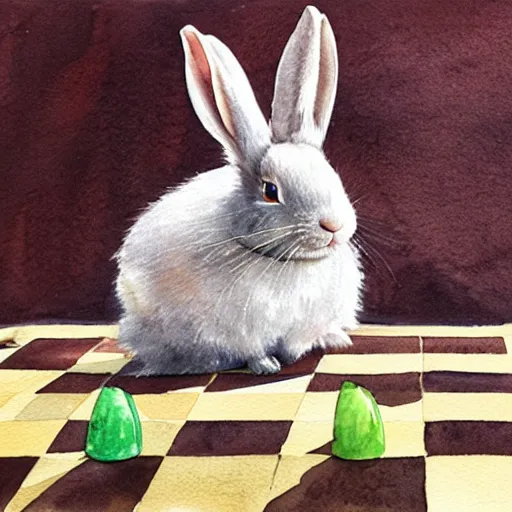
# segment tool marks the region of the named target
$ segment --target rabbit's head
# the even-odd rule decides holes
[[[231,217],[231,231],[240,243],[253,251],[278,259],[317,259],[329,256],[350,240],[356,228],[356,216],[338,175],[327,161],[321,149],[331,117],[337,85],[338,63],[335,39],[327,18],[312,6],[306,8],[286,46],[278,66],[270,124],[265,121],[244,71],[230,50],[215,37],[202,34],[191,26],[184,27],[181,32],[186,60],[186,77],[189,94],[197,115],[209,133],[223,145],[230,163],[238,169],[239,183],[229,200],[228,210],[241,212]]]

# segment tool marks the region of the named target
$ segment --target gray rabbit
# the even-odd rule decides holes
[[[245,366],[257,374],[275,373],[314,348],[343,347],[352,343],[345,331],[356,327],[363,279],[357,249],[349,242],[356,229],[356,215],[340,180],[321,150],[331,116],[337,85],[338,65],[335,39],[327,17],[311,6],[306,8],[284,50],[278,67],[270,125],[264,118],[243,69],[229,49],[216,38],[187,25],[180,32],[185,54],[186,85],[194,108],[205,129],[224,147],[228,165],[199,175],[166,194],[148,208],[130,230],[117,256],[119,272],[115,289],[123,308],[119,335],[120,343],[135,353],[140,366],[137,375],[203,373]]]

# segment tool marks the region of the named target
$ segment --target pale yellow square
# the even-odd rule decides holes
[[[194,406],[199,396],[197,393],[168,393],[170,394],[154,395],[146,394],[134,395],[134,399],[141,419],[160,420],[185,420]]]
[[[261,512],[268,501],[271,483],[278,460],[278,456],[237,456],[235,457],[167,457],[163,461],[141,502],[137,508],[137,512],[176,511],[213,512]]]
[[[313,376],[312,374],[298,377],[287,378],[280,381],[246,387],[242,387],[215,393],[236,394],[251,394],[255,393],[259,394],[276,393],[284,394],[291,393],[304,393],[306,390]]]
[[[100,393],[102,389],[96,389],[90,393],[87,397],[71,415],[69,419],[74,420],[89,420]],[[141,419],[149,419],[143,415],[139,408],[138,412]],[[138,395],[134,395],[134,399],[137,400]],[[158,394],[153,396],[159,396]],[[174,417],[169,419],[175,419]]]
[[[286,455],[299,456],[304,455],[323,446],[332,441],[333,437],[333,417],[330,421],[319,421],[315,422],[295,421],[291,427],[287,438],[281,449],[281,454]]]
[[[425,393],[423,398],[424,406],[424,415],[425,421],[459,420],[492,421],[512,421],[512,394],[504,393]]]
[[[423,405],[422,400],[417,400],[419,401],[397,406],[391,406],[379,405],[379,409],[384,422],[423,422]]]
[[[373,336],[411,336],[434,337],[498,337],[512,335],[512,323],[493,326],[467,326],[463,327],[459,326],[427,325],[412,326],[408,325],[362,325],[353,332],[358,335]]]
[[[9,421],[13,420],[34,400],[35,394],[31,392],[21,392],[23,393],[16,394],[6,401],[4,405],[0,409],[0,421]]]
[[[466,512],[509,512],[512,508],[512,494],[511,490],[512,474],[512,457],[478,455],[480,456],[451,456],[427,457],[426,462],[426,494],[429,512],[461,511]]]
[[[0,393],[0,408],[1,408],[10,400],[16,395],[14,394],[4,393]]]
[[[23,420],[40,420],[67,419],[87,397],[87,394],[67,394],[66,393],[45,394],[35,395],[34,400],[27,405],[16,417],[16,419]]]
[[[189,420],[289,420],[294,419],[304,394],[296,393],[285,394],[271,393],[263,395],[257,394],[230,394],[213,392],[201,394],[189,416]]]
[[[406,422],[396,421],[398,422],[384,422],[385,438],[385,450],[384,457],[392,458],[397,457],[412,457],[425,455],[424,438],[424,423],[418,421]]]
[[[309,470],[330,458],[330,456],[318,454],[310,454],[298,457],[287,455],[283,455],[280,460],[277,469],[270,493],[269,501],[283,494],[299,484],[301,479]]]
[[[88,352],[81,357],[77,362],[68,372],[82,373],[103,374],[107,373],[114,374],[121,370],[130,360],[123,354],[121,353],[95,352]]]
[[[333,422],[339,392],[309,392],[306,393],[298,411],[296,419],[299,421],[312,422]]]
[[[76,363],[77,365],[84,364],[98,363],[121,359],[128,362],[128,358],[125,354],[118,352],[97,352],[91,351],[86,353],[78,359]]]
[[[86,325],[52,324],[50,325],[30,325],[10,327],[0,329],[0,340],[11,339],[23,345],[37,338],[53,338],[57,339],[76,338],[117,338],[118,334],[118,325]]]
[[[142,425],[143,443],[142,456],[162,456],[166,455],[178,433],[185,423],[184,421],[142,421]]]
[[[29,421],[22,421],[17,420],[0,422],[0,457],[39,456],[43,455],[53,441],[55,437],[64,425],[67,420]]]
[[[321,360],[316,371],[318,373],[343,374],[384,374],[414,372],[421,372],[423,367],[422,354],[419,353],[415,354],[335,354],[325,355]]]
[[[91,416],[94,407],[101,391],[101,389],[96,389],[87,396],[87,397],[70,416],[69,419],[74,420],[89,420]]]
[[[0,372],[0,389],[2,393],[15,394],[23,392],[27,393],[29,392],[34,393],[59,377],[65,373],[64,371],[42,370],[16,370],[2,369]]]

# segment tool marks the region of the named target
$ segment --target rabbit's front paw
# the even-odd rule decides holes
[[[339,348],[348,347],[352,345],[352,341],[347,333],[343,330],[339,328],[332,328],[326,333],[321,336],[317,341],[318,345],[325,348],[330,347],[334,347]]]
[[[279,358],[279,360],[284,366],[288,366],[293,364],[297,361],[302,357],[302,351],[301,353],[289,352],[282,352],[278,354]]]
[[[282,365],[287,366],[291,365],[303,357],[304,353],[305,352],[303,348],[293,348],[281,346],[279,350],[276,355],[278,359]]]
[[[265,374],[273,374],[279,372],[281,369],[281,365],[277,358],[273,356],[267,356],[265,357],[248,361],[248,366],[252,373],[260,375]]]

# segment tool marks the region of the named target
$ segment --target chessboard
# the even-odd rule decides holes
[[[512,511],[512,325],[468,328],[446,327],[366,326],[353,333],[353,347],[336,353],[313,353],[274,376],[254,376],[242,371],[200,376],[138,378],[118,374],[130,358],[116,345],[116,326],[68,326],[52,325],[0,329],[0,510],[8,511],[153,512],[174,510],[207,512],[308,511],[392,512],[461,510],[466,511]],[[122,462],[102,463],[88,458],[84,452],[88,421],[100,390],[103,385],[118,386],[133,395],[142,422],[143,450],[139,457]],[[381,460],[345,461],[330,455],[336,401],[342,384],[347,379],[363,386],[374,394],[384,422],[387,449]]]

